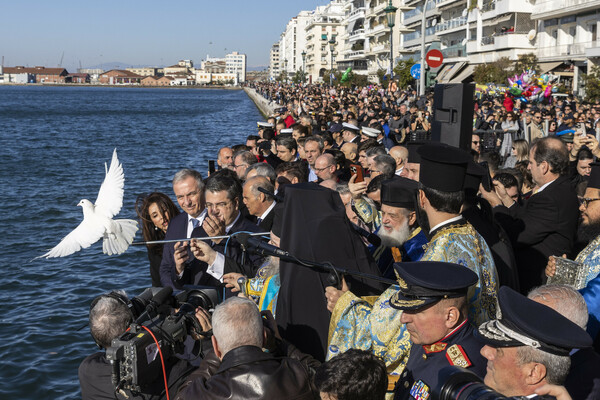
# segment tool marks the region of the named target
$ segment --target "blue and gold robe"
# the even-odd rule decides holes
[[[410,350],[409,334],[404,325],[400,322],[401,312],[389,306],[389,298],[400,288],[396,285],[392,285],[375,300],[359,298],[347,291],[337,302],[330,321],[327,360],[351,348],[367,350],[382,358],[386,364],[389,373],[396,375],[401,373],[406,364]],[[478,325],[496,317],[497,275],[492,255],[485,241],[467,221],[461,219],[434,230],[422,260],[452,262],[463,265],[479,275],[479,283],[470,289],[468,294],[469,306],[469,320]]]
[[[586,267],[587,271],[586,279],[584,283],[584,287],[592,280],[598,276],[600,272],[600,236],[598,236],[587,245],[578,255],[574,261],[581,263]]]

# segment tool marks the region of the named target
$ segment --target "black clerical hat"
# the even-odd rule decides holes
[[[389,206],[405,208],[411,210],[415,210],[415,194],[419,184],[416,181],[402,177],[395,177],[393,178],[382,182],[381,191],[381,203]]]
[[[477,163],[472,159],[469,159],[465,178],[464,185],[463,184],[464,189],[470,189],[478,191],[483,177],[488,171],[481,165]]]
[[[419,164],[421,161],[421,157],[417,151],[419,148],[427,142],[417,141],[411,141],[406,144],[406,146],[409,154],[408,157],[407,161],[408,163],[412,163]]]
[[[511,347],[527,345],[552,354],[567,356],[573,348],[584,348],[592,346],[592,340],[586,331],[556,311],[549,307],[528,298],[506,286],[502,286],[499,291],[499,305],[501,316],[497,319],[481,324],[476,334],[482,341],[493,347]]]
[[[328,130],[329,132],[334,133],[340,132],[344,129],[343,128],[342,124],[336,123],[333,124],[332,123]]]
[[[395,308],[403,310],[416,310],[446,298],[454,298],[466,296],[468,288],[478,282],[478,275],[466,267],[453,263],[443,262],[422,261],[418,262],[409,262],[395,263],[394,265],[398,278],[399,291],[390,298],[390,305]]]
[[[592,163],[590,164],[591,168],[591,171],[587,185],[587,189],[588,188],[600,189],[600,163]]]
[[[455,192],[463,190],[465,176],[470,155],[466,152],[458,148],[441,144],[428,144],[420,147],[417,151],[421,157],[421,163],[419,180],[424,186],[444,192]]]

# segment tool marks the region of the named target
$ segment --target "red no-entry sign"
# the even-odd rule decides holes
[[[443,55],[441,51],[436,49],[432,49],[426,53],[425,61],[429,66],[431,68],[437,68],[441,66],[443,62]]]

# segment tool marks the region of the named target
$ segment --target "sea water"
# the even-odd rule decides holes
[[[184,167],[198,169],[205,177],[209,159],[216,159],[218,149],[223,146],[244,143],[247,135],[256,134],[256,122],[263,119],[254,104],[241,90],[72,87],[0,86],[0,219],[3,230],[0,253],[0,399],[80,399],[77,369],[83,358],[97,350],[87,328],[89,305],[93,297],[113,289],[124,289],[132,297],[151,285],[146,247],[133,245],[122,256],[103,255],[101,241],[65,258],[32,260],[54,246],[82,221],[82,209],[76,205],[84,197],[94,203],[115,147],[125,172],[125,190],[123,206],[118,218],[136,218],[134,206],[138,195],[154,191],[165,192],[175,201],[170,182],[175,172]],[[142,240],[139,230],[135,240]]]

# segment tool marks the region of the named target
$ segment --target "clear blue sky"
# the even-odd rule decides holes
[[[106,0],[102,1],[18,0],[3,2],[0,8],[0,57],[4,56],[4,66],[24,65],[28,66],[41,65],[57,67],[64,51],[63,67],[73,72],[81,63],[84,67],[114,62],[136,65],[171,65],[182,59],[191,59],[198,64],[208,54],[219,58],[232,51],[248,54],[248,67],[268,65],[270,46],[278,40],[287,22],[301,10],[312,10],[317,6],[327,4],[327,0],[228,0],[196,0],[179,2],[169,1]]]

